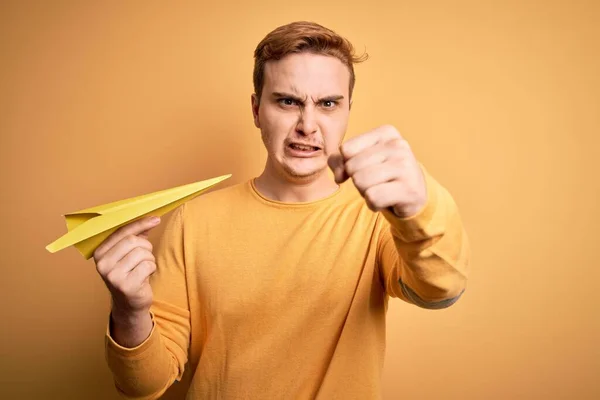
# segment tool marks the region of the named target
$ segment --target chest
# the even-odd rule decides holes
[[[324,312],[334,312],[348,306],[361,279],[371,280],[374,273],[376,235],[372,218],[358,218],[353,214],[346,214],[342,212],[325,215],[307,213],[295,219],[260,218],[206,235],[204,249],[195,257],[196,283],[201,302],[209,318],[218,319],[232,323],[240,323],[250,316],[265,321],[291,313],[297,315]]]

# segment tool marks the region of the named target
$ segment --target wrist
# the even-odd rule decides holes
[[[153,323],[151,315],[149,311],[130,311],[124,312],[116,307],[111,310],[109,332],[113,340],[118,344],[126,348],[134,348],[144,342],[150,335],[153,328]]]
[[[114,323],[120,326],[125,327],[131,327],[138,326],[140,322],[148,318],[150,311],[149,309],[139,310],[125,310],[121,308],[117,307],[113,305],[111,312],[111,318]]]
[[[390,207],[390,209],[395,216],[402,219],[406,219],[414,217],[416,215],[422,210],[423,206],[424,205],[419,205],[421,204],[409,207],[406,206],[402,207],[398,206],[394,206]]]

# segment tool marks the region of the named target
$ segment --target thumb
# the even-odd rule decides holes
[[[137,234],[137,236],[146,239],[148,239],[150,232],[157,226],[153,226]]]
[[[341,153],[336,153],[331,155],[328,159],[328,165],[333,172],[334,176],[335,182],[339,184],[347,180],[350,177],[346,173],[344,159]]]

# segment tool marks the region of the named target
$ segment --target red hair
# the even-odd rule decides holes
[[[331,30],[313,22],[298,21],[277,28],[269,33],[258,45],[254,53],[255,61],[253,75],[253,80],[255,93],[260,101],[264,80],[264,69],[267,62],[271,60],[279,60],[290,54],[307,52],[335,57],[348,67],[350,72],[349,93],[351,98],[355,82],[354,64],[365,61],[368,57],[366,53],[361,56],[356,55],[352,44],[346,39]]]

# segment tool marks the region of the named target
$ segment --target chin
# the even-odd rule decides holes
[[[309,180],[316,177],[320,176],[325,169],[324,166],[320,168],[316,166],[300,168],[297,166],[292,166],[284,164],[283,169],[288,176],[297,180]]]

